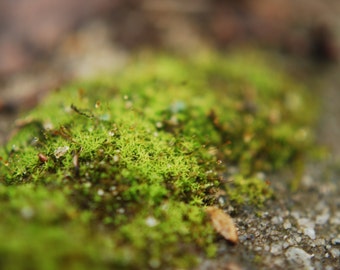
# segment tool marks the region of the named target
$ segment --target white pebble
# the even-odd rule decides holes
[[[283,225],[284,229],[286,229],[286,230],[291,228],[292,226],[289,220],[286,220]]]
[[[333,258],[337,259],[340,258],[340,250],[336,248],[333,248],[330,250],[329,251]]]
[[[315,269],[312,267],[311,260],[311,259],[313,256],[309,254],[302,249],[294,247],[290,247],[285,253],[287,260],[294,264],[295,269],[301,269],[310,270]]]
[[[303,233],[304,234],[308,236],[312,239],[314,240],[316,236],[315,235],[315,229],[314,231],[315,224],[314,222],[307,218],[298,218],[297,221],[299,225],[300,229]]]
[[[67,146],[61,146],[63,147],[58,147],[54,152],[54,154],[57,159],[65,155],[69,149],[69,147]]]
[[[328,222],[328,221],[330,217],[330,216],[329,212],[326,212],[322,214],[317,216],[316,219],[316,224],[321,225],[323,225]]]
[[[312,228],[304,228],[303,231],[304,234],[308,236],[313,240],[316,238],[315,230]]]
[[[281,254],[282,250],[282,245],[280,244],[272,244],[271,247],[270,252],[274,255],[276,256]]]
[[[150,216],[146,218],[145,222],[147,226],[152,227],[156,227],[154,226],[158,225],[158,219],[157,221],[154,217]]]
[[[101,189],[100,188],[97,192],[97,193],[99,196],[103,196],[104,195],[104,191]]]
[[[333,238],[331,241],[332,245],[340,245],[340,238]]]
[[[276,216],[272,218],[271,221],[272,223],[277,225],[282,223],[283,222],[283,218],[280,216]]]

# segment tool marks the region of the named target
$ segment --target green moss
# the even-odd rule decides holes
[[[91,269],[134,268],[139,269],[173,267],[189,268],[202,252],[213,257],[215,249],[213,231],[204,213],[204,207],[216,203],[216,194],[224,189],[231,204],[261,204],[273,194],[267,184],[255,176],[259,173],[276,170],[292,162],[300,161],[313,141],[310,128],[313,118],[313,109],[307,109],[306,103],[311,107],[312,99],[306,89],[287,78],[266,63],[264,56],[237,54],[228,56],[204,54],[192,59],[181,59],[165,56],[139,58],[119,74],[71,84],[52,94],[39,106],[22,119],[22,124],[18,131],[0,151],[0,196],[2,211],[0,253],[2,268],[24,269],[28,262],[35,269]]]
[[[227,188],[226,192],[230,200],[238,205],[245,205],[245,204],[262,206],[265,201],[266,200],[273,195],[273,193],[269,186],[269,184],[262,180],[255,177],[251,177],[245,178],[241,175],[235,175],[232,179],[231,185]]]

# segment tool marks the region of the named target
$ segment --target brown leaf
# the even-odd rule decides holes
[[[210,217],[213,226],[216,231],[220,234],[228,241],[234,244],[238,243],[238,237],[236,228],[234,223],[231,217],[220,209],[216,207],[207,207],[206,210],[207,213]]]

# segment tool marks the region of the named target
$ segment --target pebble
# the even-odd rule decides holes
[[[299,226],[303,233],[304,234],[308,236],[312,239],[314,240],[316,237],[314,227],[315,227],[315,223],[309,219],[307,218],[298,218],[297,221]]]
[[[335,238],[331,240],[332,245],[340,245],[340,238]]]
[[[315,182],[314,178],[310,175],[304,175],[301,180],[301,183],[304,187],[309,188],[313,187],[313,186]]]
[[[322,214],[317,216],[316,219],[316,224],[321,225],[323,225],[327,223],[330,217],[330,213],[328,212],[324,212],[326,213],[322,213]]]
[[[316,239],[318,240],[314,240],[316,241],[314,242],[316,246],[324,246],[326,243],[325,239]]]
[[[296,269],[301,269],[310,270],[314,269],[311,264],[311,258],[313,257],[302,249],[295,247],[290,247],[285,253],[287,260],[295,266],[296,266]]]
[[[283,220],[284,219],[280,216],[276,216],[271,219],[272,224],[279,225],[277,224],[282,224]]]
[[[292,211],[291,214],[291,216],[295,218],[296,220],[300,218],[300,213],[296,211]]]
[[[283,249],[287,249],[290,245],[291,246],[288,242],[284,242],[283,245]]]
[[[292,226],[289,220],[286,220],[283,225],[284,229],[286,229],[286,230],[291,228]]]
[[[260,246],[256,246],[255,248],[254,246],[254,251],[262,251],[263,248]]]
[[[300,236],[296,236],[295,239],[297,243],[300,243],[302,241],[302,237]]]
[[[146,218],[145,222],[148,227],[154,227],[159,224],[158,219],[157,221],[154,217],[150,216]]]
[[[64,146],[62,147],[58,147],[54,152],[55,157],[58,159],[66,154],[69,149],[69,147],[68,146]]]
[[[316,237],[315,230],[312,228],[304,228],[303,231],[304,234],[308,236],[312,239],[314,240]]]
[[[333,248],[329,250],[329,252],[332,256],[334,258],[340,258],[340,249],[334,248]]]
[[[276,256],[281,254],[282,252],[282,245],[279,243],[275,243],[271,245],[270,252],[274,255]]]
[[[331,218],[330,223],[334,225],[340,225],[340,212],[336,212],[336,214]]]

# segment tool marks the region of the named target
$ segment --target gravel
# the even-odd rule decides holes
[[[326,269],[333,270],[340,269],[340,229],[339,225],[340,209],[340,190],[336,184],[337,178],[332,169],[336,165],[333,161],[329,165],[323,164],[312,164],[305,169],[309,179],[308,184],[304,181],[297,192],[289,192],[288,181],[289,177],[285,174],[273,176],[268,176],[272,181],[275,192],[276,198],[271,201],[261,210],[249,208],[237,209],[229,208],[229,213],[234,215],[234,220],[238,229],[240,243],[236,246],[230,246],[221,240],[218,259],[210,263],[208,268],[206,263],[197,269],[229,269],[223,267],[228,263],[232,263],[240,269],[308,269],[321,270]]]

